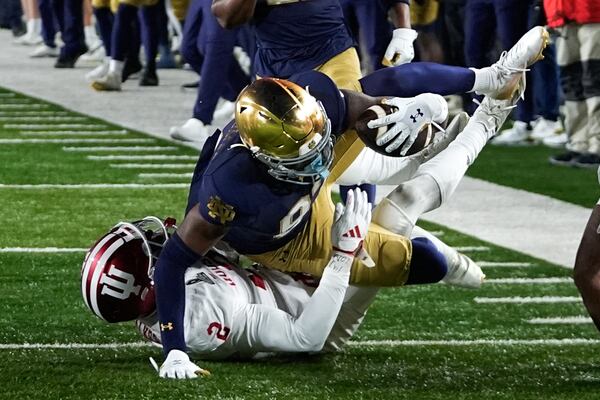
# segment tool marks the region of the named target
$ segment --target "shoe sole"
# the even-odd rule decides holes
[[[121,91],[121,88],[115,88],[109,87],[97,82],[92,82],[91,85],[92,88],[97,91]]]
[[[561,166],[573,167],[575,166],[575,162],[573,161],[560,161],[552,159],[549,159],[549,163],[552,165]]]
[[[529,66],[540,60],[544,59],[544,57],[543,52],[550,42],[550,36],[548,31],[546,28],[542,27],[542,34],[541,32],[542,38],[542,45],[539,51],[532,61],[532,62],[527,65]]]
[[[593,164],[587,163],[580,163],[576,161],[572,163],[572,166],[583,169],[598,169],[598,168],[600,165],[600,163]]]

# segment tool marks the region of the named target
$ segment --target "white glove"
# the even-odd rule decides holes
[[[374,262],[368,255],[362,246],[364,240],[367,234],[369,225],[371,220],[371,203],[368,202],[367,193],[356,188],[349,191],[347,195],[346,206],[344,207],[341,203],[337,203],[334,216],[334,222],[332,228],[332,244],[335,250],[360,258],[367,266],[374,266]]]
[[[381,135],[376,136],[376,144],[379,146],[387,145],[384,151],[391,153],[401,146],[401,155],[405,155],[413,144],[421,128],[426,124],[434,122],[439,124],[444,122],[448,116],[448,108],[447,103],[443,97],[439,95],[430,93],[424,93],[412,98],[391,98],[383,99],[382,103],[396,107],[398,111],[380,118],[369,121],[366,125],[372,129],[390,125],[387,131]]]
[[[413,43],[418,35],[415,30],[408,28],[399,28],[394,30],[392,38],[386,50],[382,63],[385,66],[397,66],[402,64],[411,62],[414,57],[414,50]]]
[[[158,371],[160,378],[177,379],[193,379],[198,377],[199,375],[206,376],[210,375],[210,372],[199,367],[197,365],[190,361],[189,356],[183,351],[174,349],[169,352],[164,362]],[[150,358],[152,365],[157,368],[156,364],[152,358]]]

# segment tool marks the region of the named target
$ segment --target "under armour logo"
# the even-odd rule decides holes
[[[174,329],[173,324],[172,322],[168,322],[167,324],[160,324],[160,330],[163,331],[170,331]]]
[[[341,236],[346,237],[356,237],[360,238],[361,237],[361,233],[359,229],[358,225],[351,229],[350,230]]]
[[[416,123],[418,117],[423,117],[424,115],[420,108],[416,109],[417,113],[416,115],[410,115],[411,120],[412,118],[413,123]]]
[[[109,273],[103,273],[99,282],[102,286],[101,295],[107,295],[122,300],[129,298],[131,294],[139,295],[141,289],[141,285],[135,285],[135,277],[131,274],[120,270],[113,265],[112,264],[108,272]]]

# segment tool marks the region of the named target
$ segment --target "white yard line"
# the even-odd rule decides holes
[[[105,129],[109,127],[104,124],[98,124],[90,123],[88,124],[5,124],[3,125],[5,129],[31,130],[38,130],[61,129]]]
[[[133,152],[156,151],[173,151],[178,150],[178,147],[172,146],[97,146],[95,147],[63,147],[62,150],[70,152],[98,152],[113,151],[120,152]]]
[[[163,178],[191,178],[193,177],[193,173],[141,173],[137,176],[142,179]]]
[[[462,252],[483,252],[490,251],[490,248],[486,246],[459,246],[454,248],[457,249],[455,250]]]
[[[0,248],[0,253],[74,253],[85,252],[89,249],[83,248],[63,248],[53,247],[37,248],[15,247],[7,247],[5,248]]]
[[[600,344],[600,340],[594,339],[574,338],[576,339],[484,339],[462,340],[376,340],[350,341],[347,346],[354,347],[413,347],[436,346],[466,347],[475,346],[564,346],[591,345],[596,345]],[[114,349],[135,348],[154,347],[154,345],[148,342],[116,342],[114,343],[8,343],[0,344],[0,350],[47,350],[62,349],[71,350],[104,349]]]
[[[527,320],[526,322],[532,324],[586,324],[593,323],[592,319],[587,316],[570,316],[568,317],[559,317],[539,318],[535,318]]]
[[[91,160],[108,161],[114,161],[121,160],[126,161],[130,161],[161,160],[175,160],[196,161],[199,156],[176,155],[166,155],[159,154],[155,155],[105,155],[99,156],[91,155],[86,157]]]
[[[0,98],[16,97],[14,93],[7,92],[5,93],[0,93]]]
[[[379,340],[351,341],[347,344],[351,346],[361,347],[366,346],[387,346],[391,347],[406,346],[475,346],[480,345],[503,346],[559,346],[600,344],[600,340],[596,339],[589,339],[574,339],[484,339],[462,340]]]
[[[132,169],[188,169],[193,170],[196,165],[194,164],[165,164],[143,163],[125,163],[121,164],[110,164],[111,168]]]
[[[0,103],[0,110],[22,110],[39,109],[43,109],[51,107],[49,106],[51,105],[40,103],[30,104],[26,103],[20,104],[22,103],[10,104],[12,103],[4,104]]]
[[[67,116],[70,114],[66,111],[60,111],[42,110],[36,111],[18,110],[13,111],[0,111],[0,117],[9,116]]]
[[[118,184],[106,184],[101,184],[0,184],[0,189],[11,189],[34,190],[43,189],[41,190],[50,189],[185,189],[189,188],[189,183],[173,183],[151,184],[128,183]]]
[[[58,116],[54,117],[50,116],[46,117],[42,116],[0,116],[0,122],[17,122],[21,121],[34,122],[40,121],[47,122],[77,122],[84,121],[88,120],[88,117],[78,116]]]
[[[485,261],[476,261],[477,264],[481,267],[511,267],[522,268],[529,267],[533,266],[533,264],[528,262],[505,262]]]
[[[106,136],[121,135],[125,135],[129,132],[126,130],[111,130],[101,131],[103,130],[95,131],[81,131],[61,130],[59,131],[20,131],[19,134],[26,136],[78,136]]]
[[[516,296],[514,297],[474,297],[474,302],[481,304],[541,304],[564,303],[577,303],[581,302],[581,298],[577,296],[551,296],[529,297],[522,297]]]
[[[142,138],[128,139],[106,139],[80,138],[74,139],[70,138],[62,139],[56,139],[52,138],[48,139],[39,139],[0,139],[0,144],[62,144],[60,143],[69,144],[82,144],[86,143],[93,144],[91,143],[108,144],[117,144],[122,143],[126,144],[145,143],[155,143],[156,139],[146,139]]]
[[[487,284],[548,284],[567,283],[572,284],[574,279],[567,277],[549,277],[547,278],[508,278],[486,279],[485,282]]]

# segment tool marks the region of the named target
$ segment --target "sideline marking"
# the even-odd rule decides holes
[[[27,189],[25,190],[34,189],[176,189],[189,188],[189,183],[175,183],[153,184],[125,183],[123,184],[0,184],[0,189]]]
[[[544,284],[567,283],[573,283],[573,279],[568,277],[549,277],[547,278],[507,278],[487,279],[484,281],[485,283],[500,284]]]
[[[109,127],[104,124],[97,124],[91,123],[89,124],[4,124],[4,128],[6,129],[35,130],[46,130],[55,128],[58,129],[93,129],[95,128],[100,129],[104,129]]]
[[[474,297],[474,302],[482,304],[492,304],[490,303],[499,304],[539,304],[562,303],[577,303],[581,302],[581,298],[577,296],[551,296],[529,297],[522,297],[517,296],[513,297]]]
[[[577,338],[575,339],[485,339],[463,340],[377,340],[349,341],[347,345],[353,347],[375,346],[392,347],[440,346],[480,346],[484,345],[499,346],[561,346],[584,345],[596,345],[600,344],[600,340],[596,339],[592,339]],[[16,343],[10,343],[0,344],[0,350],[25,350],[32,349],[36,350],[57,349],[112,349],[133,348],[156,347],[152,343],[146,342],[128,342],[124,343],[24,343],[20,344]]]
[[[534,264],[527,262],[504,262],[484,261],[476,261],[477,264],[481,267],[530,267],[534,265]]]
[[[0,248],[0,253],[68,253],[85,252],[89,249],[81,248],[61,248],[53,247],[37,248],[15,247],[8,247],[6,248]]]
[[[63,139],[57,139],[51,138],[49,139],[0,139],[0,144],[44,144],[63,143],[67,144],[90,143],[100,143],[113,144],[124,143],[128,144],[141,143],[154,143],[157,141],[154,139],[107,139],[79,138],[75,139],[71,138]]]
[[[481,252],[490,251],[490,248],[486,246],[458,246],[453,248],[458,251],[463,252]]]
[[[592,319],[587,316],[571,316],[569,317],[559,317],[539,318],[535,318],[525,321],[531,324],[584,324],[593,323]]]
[[[64,130],[60,131],[20,131],[19,134],[27,136],[60,136],[64,135],[75,136],[95,135],[99,136],[118,135],[124,135],[129,132],[126,130],[111,130],[101,131],[103,130],[95,131],[77,131]]]
[[[176,155],[164,155],[158,154],[160,155],[115,155],[95,156],[93,155],[87,156],[88,159],[93,160],[151,160],[177,160],[196,161],[198,158],[198,156]]]
[[[82,152],[110,151],[150,151],[174,151],[180,148],[173,146],[97,146],[95,147],[62,147],[63,151]]]
[[[46,104],[38,103],[0,103],[0,110],[4,109],[11,110],[17,110],[24,109],[26,110],[31,109],[35,109],[50,108],[50,105]]]
[[[26,121],[30,122],[39,121],[49,121],[72,122],[78,122],[84,121],[89,119],[87,117],[73,116],[46,116],[48,117],[40,116],[0,116],[0,121],[7,122],[13,122]]]
[[[137,177],[145,179],[156,178],[191,178],[193,177],[193,173],[141,173],[137,175],[139,176]]]
[[[114,168],[131,169],[138,169],[142,168],[149,169],[189,169],[193,170],[197,164],[163,164],[141,163],[124,163],[122,164],[110,164],[110,167]]]
[[[40,111],[0,111],[0,116],[69,116],[70,114],[65,111],[58,111],[42,110]]]

